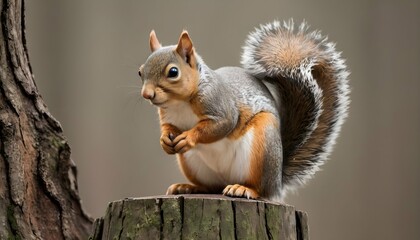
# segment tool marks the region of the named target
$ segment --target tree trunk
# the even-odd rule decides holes
[[[183,195],[179,196],[165,196],[131,199],[126,199],[110,203],[104,217],[96,220],[91,240],[120,239],[239,239],[264,239],[287,240],[308,240],[307,214],[303,212],[295,211],[293,206],[243,199],[234,199],[222,196],[212,195]]]
[[[33,77],[26,46],[24,14],[24,2],[19,0],[0,0],[1,23],[0,34],[0,197],[0,239],[86,239],[91,230],[92,220],[82,209],[78,193],[76,177],[76,168],[70,157],[70,149],[64,136],[60,124],[50,114],[37,90]]]

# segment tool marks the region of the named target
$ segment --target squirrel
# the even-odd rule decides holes
[[[151,54],[139,69],[139,74],[142,80],[142,96],[158,108],[161,130],[160,145],[167,154],[175,154],[181,171],[191,183],[170,185],[166,194],[185,194],[208,193],[252,199],[264,199],[282,202],[287,191],[306,183],[325,161],[331,152],[347,114],[349,102],[348,72],[340,52],[335,51],[335,44],[330,42],[318,31],[309,31],[306,22],[301,23],[296,30],[292,19],[282,23],[278,21],[262,25],[249,34],[244,47],[241,61],[242,67],[223,67],[216,70],[211,70],[197,53],[188,32],[184,30],[181,34],[177,45],[162,46],[152,29],[149,40]]]

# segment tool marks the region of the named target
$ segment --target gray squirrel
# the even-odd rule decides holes
[[[216,70],[210,69],[196,52],[189,34],[183,30],[177,45],[161,47],[154,31],[151,32],[149,42],[152,53],[138,71],[143,83],[141,92],[142,96],[158,107],[161,129],[160,145],[167,154],[176,154],[180,170],[191,183],[170,185],[166,194],[221,193],[227,196],[254,199],[262,198],[274,201],[282,201],[287,191],[305,183],[319,168],[325,161],[330,153],[346,117],[349,103],[348,72],[340,52],[335,51],[335,45],[322,36],[319,31],[309,31],[305,21],[295,29],[293,20],[282,22],[277,21],[262,25],[249,35],[243,48],[242,67],[223,67]]]

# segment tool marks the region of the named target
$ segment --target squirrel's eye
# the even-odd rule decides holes
[[[142,76],[141,71],[138,71],[138,75],[141,77]]]
[[[177,67],[171,67],[168,72],[168,73],[167,77],[170,78],[177,78],[179,73],[179,71]]]

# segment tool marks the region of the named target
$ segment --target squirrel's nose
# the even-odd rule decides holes
[[[142,92],[142,96],[146,99],[151,100],[153,100],[155,96],[155,94],[153,90],[148,90],[144,89]]]

